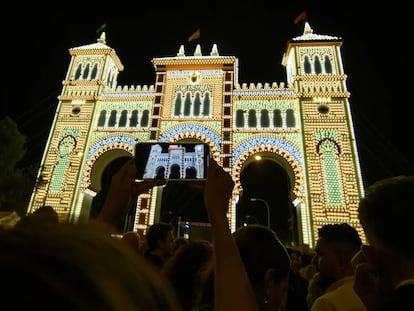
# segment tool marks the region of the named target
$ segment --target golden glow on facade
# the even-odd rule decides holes
[[[342,38],[315,34],[306,22],[304,34],[288,41],[282,64],[286,67],[287,83],[238,83],[238,59],[233,56],[220,56],[216,44],[208,55],[202,55],[198,45],[194,54],[187,56],[182,45],[176,56],[152,59],[156,74],[155,85],[117,86],[117,77],[124,67],[113,49],[106,45],[104,33],[96,43],[69,49],[71,60],[63,85],[55,117],[44,153],[38,177],[42,182],[34,189],[29,208],[30,213],[43,204],[54,206],[62,220],[78,222],[87,220],[90,194],[100,190],[100,178],[104,167],[112,160],[123,155],[134,155],[134,146],[137,141],[154,141],[176,142],[182,140],[194,140],[209,143],[214,158],[233,176],[236,184],[229,208],[230,227],[235,231],[236,205],[243,190],[240,181],[243,168],[249,161],[265,157],[278,163],[286,172],[292,186],[290,196],[298,215],[299,242],[314,246],[318,228],[326,223],[347,222],[356,227],[363,238],[357,217],[358,199],[364,194],[347,91],[340,50]],[[144,232],[149,225],[158,220],[162,187],[157,187],[139,197],[133,227]]]

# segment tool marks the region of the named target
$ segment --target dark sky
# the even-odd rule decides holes
[[[351,1],[344,7],[340,7],[337,1],[302,1],[269,2],[254,2],[228,1],[199,5],[194,1],[172,2],[166,6],[153,2],[154,6],[138,4],[134,6],[121,2],[114,8],[108,8],[97,2],[74,9],[54,8],[25,8],[24,13],[15,8],[3,13],[10,17],[1,19],[3,68],[3,102],[0,116],[9,115],[17,122],[20,131],[28,137],[28,160],[39,164],[58,102],[57,98],[70,61],[69,48],[96,42],[98,35],[96,31],[102,24],[107,23],[106,34],[108,45],[115,49],[125,67],[118,80],[119,85],[154,84],[155,75],[151,61],[153,57],[176,56],[180,45],[184,44],[187,56],[194,52],[195,44],[200,43],[203,54],[208,54],[215,42],[221,55],[233,55],[239,58],[239,83],[286,82],[285,69],[281,64],[282,56],[288,39],[303,34],[303,22],[296,25],[292,22],[301,11],[306,10],[309,22],[315,33],[337,36],[344,38],[342,52],[355,128],[364,180],[367,185],[380,178],[405,173],[414,174],[413,158],[409,152],[411,140],[412,106],[411,86],[408,81],[412,66],[412,58],[404,48],[409,49],[411,35],[409,9],[395,2],[363,8]],[[187,39],[197,28],[202,29],[199,41],[188,43]]]

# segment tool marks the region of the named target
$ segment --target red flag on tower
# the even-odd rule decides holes
[[[293,22],[295,23],[293,24],[297,24],[302,21],[307,19],[307,11],[305,10],[303,11],[295,18]]]

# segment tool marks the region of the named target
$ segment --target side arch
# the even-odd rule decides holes
[[[86,167],[84,175],[82,181],[82,185],[83,189],[87,189],[92,184],[96,185],[96,181],[92,177],[92,169],[94,169],[95,164],[98,159],[108,151],[119,150],[119,156],[125,155],[127,153],[132,156],[134,153],[134,148],[136,143],[136,139],[132,137],[128,136],[115,135],[108,137],[104,138],[94,143],[90,148],[87,155],[85,163],[86,163]],[[113,159],[117,157],[117,153],[111,154],[113,155],[108,156],[108,160],[103,162],[107,164]]]

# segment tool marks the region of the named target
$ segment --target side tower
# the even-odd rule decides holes
[[[350,106],[346,82],[347,77],[344,72],[340,48],[343,42],[342,38],[324,35],[314,34],[310,25],[306,22],[303,34],[288,41],[282,63],[286,67],[287,77],[287,82],[294,85],[298,94],[302,128],[302,137],[304,149],[305,184],[309,215],[300,215],[309,219],[312,232],[303,232],[304,236],[309,234],[315,240],[318,228],[325,224],[331,223],[346,222],[357,228],[361,235],[363,234],[358,222],[357,213],[358,202],[363,193],[363,186]],[[302,219],[303,224],[308,221]]]
[[[101,93],[106,90],[115,88],[118,74],[124,68],[114,50],[106,45],[105,33],[102,33],[96,43],[69,49],[71,59],[60,96],[56,112],[38,173],[37,182],[29,204],[28,213],[32,212],[42,205],[49,205],[54,207],[62,221],[70,221],[71,215],[75,205],[77,196],[81,188],[79,176],[82,169],[89,136],[97,101]]]

